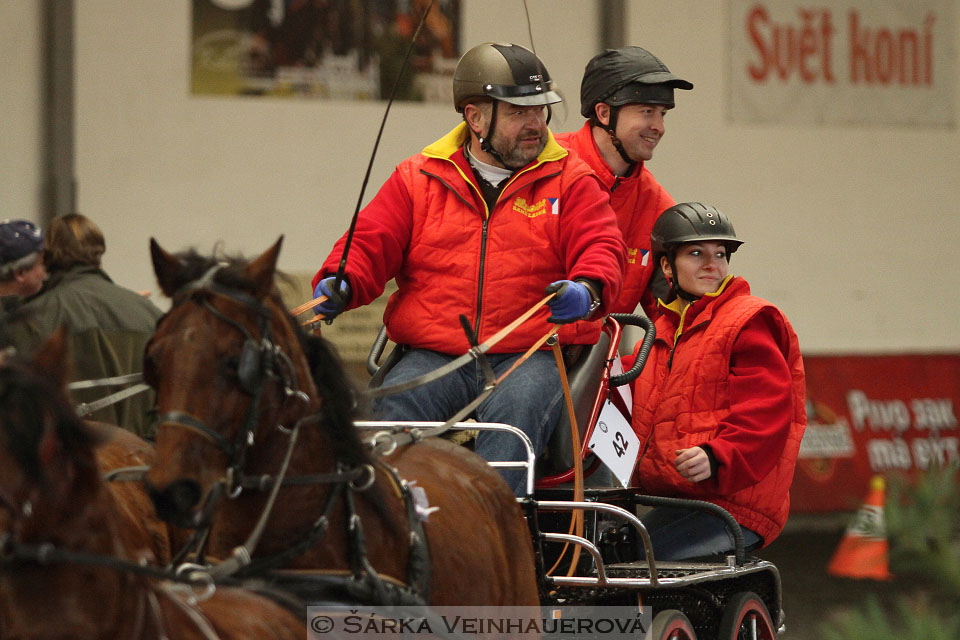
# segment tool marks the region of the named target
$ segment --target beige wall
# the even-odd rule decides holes
[[[960,313],[958,269],[953,259],[960,241],[955,219],[960,195],[960,135],[957,130],[877,127],[730,125],[724,107],[725,3],[719,0],[676,0],[664,2],[627,1],[627,41],[650,48],[697,89],[678,94],[678,108],[668,116],[668,132],[649,167],[678,200],[706,200],[730,214],[747,243],[733,260],[733,271],[750,279],[756,293],[778,303],[793,321],[806,352],[958,351],[960,344],[953,321]],[[79,210],[101,224],[108,239],[105,267],[120,283],[135,289],[154,288],[146,246],[151,235],[171,250],[191,246],[208,251],[221,239],[228,250],[253,254],[285,233],[281,269],[311,273],[348,224],[386,103],[192,97],[189,93],[189,0],[76,0],[77,173]],[[29,44],[38,41],[38,1],[0,2],[0,123],[1,215],[33,216],[39,192],[39,52]],[[556,131],[578,128],[579,77],[586,60],[597,50],[595,9],[598,1],[529,0],[535,46],[571,104],[553,120]],[[398,103],[392,108],[367,192],[368,200],[396,163],[444,133],[458,121],[453,109]],[[464,46],[489,39],[530,43],[520,0],[464,0]]]
[[[0,219],[19,218],[37,221],[40,215],[42,190],[41,121],[42,60],[40,43],[41,15],[40,1],[0,2]]]

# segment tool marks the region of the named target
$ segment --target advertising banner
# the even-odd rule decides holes
[[[905,474],[910,478],[934,464],[956,463],[960,458],[960,435],[956,412],[960,404],[960,355],[891,355],[887,356],[805,356],[808,426],[803,439],[791,494],[791,511],[796,512],[820,512],[856,509],[866,493],[873,475]]]
[[[834,124],[845,123],[956,127],[955,85],[957,73],[955,2],[951,0],[816,0],[730,0],[728,16],[728,117],[735,123]]]

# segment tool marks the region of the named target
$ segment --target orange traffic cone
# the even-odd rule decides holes
[[[888,566],[888,545],[884,520],[885,482],[882,476],[877,475],[871,479],[870,490],[864,503],[847,529],[827,568],[828,573],[837,576],[853,578],[866,578],[880,580],[888,580],[892,578]]]

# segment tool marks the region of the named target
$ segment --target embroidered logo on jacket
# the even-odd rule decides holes
[[[649,263],[650,249],[628,248],[627,255],[627,263],[632,264],[636,264],[637,260],[637,254],[639,253],[641,258],[640,265],[645,266]]]
[[[513,210],[530,218],[534,218],[546,213],[547,200],[543,199],[533,204],[528,205],[526,199],[521,197],[515,199],[513,206]]]

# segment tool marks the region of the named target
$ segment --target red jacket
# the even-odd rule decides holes
[[[646,493],[708,500],[728,510],[740,524],[760,534],[765,546],[778,536],[788,516],[790,487],[801,439],[806,425],[804,373],[797,337],[784,315],[770,303],[751,295],[747,282],[731,275],[717,294],[708,294],[681,312],[681,304],[661,305],[662,314],[656,322],[657,336],[645,366],[634,387],[633,427],[643,444],[634,478]],[[717,462],[716,474],[695,484],[681,477],[673,465],[677,450],[707,444]]]
[[[493,211],[489,212],[462,149],[468,134],[465,123],[401,164],[360,215],[345,270],[354,294],[349,308],[367,304],[380,295],[386,282],[395,277],[399,288],[390,298],[383,318],[391,341],[452,354],[464,353],[469,346],[457,316],[465,314],[481,342],[512,322],[544,296],[544,287],[556,280],[586,277],[603,283],[601,314],[620,293],[625,250],[607,194],[587,165],[550,139],[538,158],[509,179]],[[545,305],[531,319],[496,345],[490,352],[511,353],[524,351],[547,331],[549,310]],[[580,322],[562,327],[560,334],[562,344],[594,343],[600,335],[596,323]],[[346,236],[339,240],[312,283],[336,272]]]
[[[627,261],[621,295],[609,311],[632,313],[639,302],[649,317],[656,318],[656,301],[647,288],[655,268],[651,248],[651,231],[656,220],[663,211],[677,203],[656,180],[646,166],[640,163],[630,176],[618,177],[613,174],[596,145],[589,121],[577,132],[557,134],[557,141],[563,146],[574,151],[588,164],[611,194],[611,206],[616,214],[618,225],[627,247]]]

